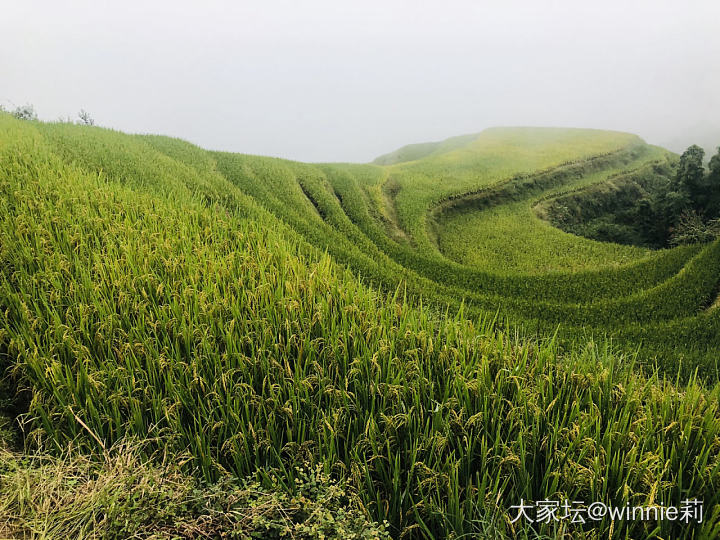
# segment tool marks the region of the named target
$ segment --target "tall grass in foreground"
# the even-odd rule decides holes
[[[432,538],[534,534],[599,537],[712,537],[719,526],[720,436],[719,387],[707,389],[692,380],[681,388],[656,375],[640,378],[630,360],[590,341],[585,348],[563,353],[554,340],[528,341],[496,330],[490,320],[468,320],[462,312],[444,315],[405,299],[401,289],[388,294],[369,289],[325,254],[314,251],[284,225],[247,203],[230,211],[212,201],[178,193],[171,198],[157,197],[156,185],[140,189],[62,162],[43,143],[19,137],[15,144],[3,146],[0,167],[0,359],[9,366],[21,391],[29,396],[27,421],[37,442],[61,451],[69,445],[102,458],[113,445],[135,438],[153,441],[171,454],[192,456],[184,470],[211,483],[230,474],[251,477],[289,493],[295,493],[296,467],[310,462],[331,478],[349,483],[375,522],[386,520],[397,537]],[[562,524],[518,530],[507,510],[524,499],[598,500],[618,505],[676,504],[689,497],[705,501],[705,523],[697,527],[662,522],[600,523],[582,530]]]

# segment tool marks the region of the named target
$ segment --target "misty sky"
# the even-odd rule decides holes
[[[151,132],[181,137],[207,148],[312,161],[366,161],[405,144],[446,138],[498,125],[536,125],[605,128],[634,132],[652,142],[679,149],[696,140],[708,146],[720,144],[720,2],[716,0],[492,1],[274,1],[62,1],[5,1],[0,10],[0,105],[34,103],[41,119],[54,120],[87,109],[99,124],[131,132]]]

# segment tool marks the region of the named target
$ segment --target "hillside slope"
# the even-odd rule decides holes
[[[542,268],[543,253],[506,265],[481,260],[483,251],[511,250],[488,231],[507,233],[513,219],[532,219],[526,210],[538,198],[673,160],[672,156],[629,135],[588,130],[490,129],[464,144],[391,165],[307,164],[272,158],[205,151],[181,140],[155,136],[133,136],[99,128],[17,121],[0,113],[0,366],[4,372],[3,408],[24,419],[26,446],[50,455],[90,456],[88,471],[68,476],[66,504],[79,509],[77,478],[138,472],[126,505],[106,520],[110,498],[68,516],[36,482],[49,482],[47,473],[12,453],[0,452],[0,471],[13,471],[14,482],[0,483],[0,524],[18,536],[41,536],[49,527],[59,536],[187,535],[195,530],[173,512],[139,514],[132,497],[157,497],[158,470],[172,470],[174,487],[187,475],[201,493],[218,494],[198,511],[222,529],[250,534],[236,490],[224,487],[233,478],[249,478],[273,493],[286,494],[276,522],[309,539],[316,533],[294,526],[317,514],[297,507],[299,500],[324,500],[297,468],[303,466],[344,487],[332,519],[370,537],[380,537],[383,520],[394,537],[415,538],[546,536],[600,538],[610,533],[635,537],[713,537],[720,526],[717,501],[720,484],[720,415],[713,352],[718,349],[718,309],[706,310],[718,294],[719,242],[655,252],[581,241],[586,259]],[[704,500],[706,515],[699,528],[672,522],[599,522],[576,529],[564,523],[511,524],[513,504],[554,498],[624,504],[678,503],[688,497]],[[537,245],[554,245],[557,235],[535,223],[521,230]],[[137,463],[99,472],[97,463]],[[616,349],[591,335],[615,335]],[[472,233],[484,248],[461,246]],[[625,355],[643,343],[637,362]]]

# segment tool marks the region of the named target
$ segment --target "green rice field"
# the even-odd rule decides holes
[[[0,112],[0,452],[0,537],[35,538],[720,538],[720,366],[720,240],[659,250],[596,241],[562,232],[542,217],[542,203],[560,195],[676,163],[678,156],[630,134],[586,129],[495,128],[437,143],[410,145],[367,164],[312,163],[205,150],[178,139],[60,123],[22,121]],[[513,522],[519,502],[550,499],[642,506],[701,499],[705,513],[699,525],[669,521]]]

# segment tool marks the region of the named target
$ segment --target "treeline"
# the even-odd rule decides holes
[[[710,160],[707,172],[703,166],[704,150],[696,145],[692,145],[681,156],[675,180],[669,192],[660,194],[658,210],[661,212],[660,217],[665,217],[669,227],[671,244],[690,243],[700,241],[708,241],[720,235],[720,164],[720,149]]]
[[[704,149],[692,144],[682,155],[676,165],[655,165],[653,169],[626,176],[554,199],[543,205],[541,213],[556,225],[568,232],[597,240],[644,246],[660,249],[678,245],[708,242],[720,236],[720,149],[710,160],[708,170],[704,166]]]

